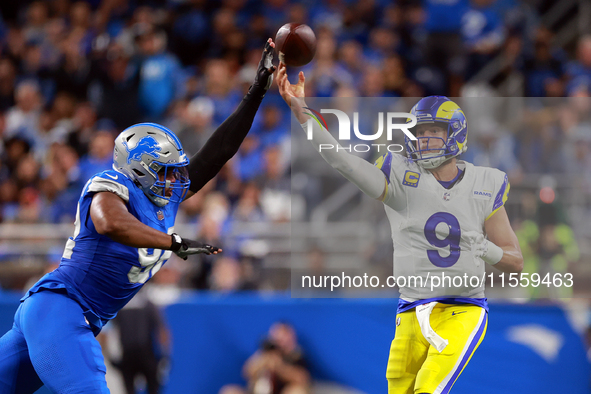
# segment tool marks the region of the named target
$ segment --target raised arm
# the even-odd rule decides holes
[[[131,214],[128,210],[124,201],[114,193],[108,192],[101,192],[94,195],[92,201],[90,209],[90,216],[97,232],[102,235],[106,235],[115,241],[125,245],[140,248],[150,248],[170,250],[172,246],[172,239],[170,234],[167,234],[144,224]]]
[[[276,68],[272,64],[273,54],[275,45],[270,37],[265,46],[255,79],[247,94],[234,112],[219,126],[199,152],[191,158],[188,169],[191,182],[189,191],[186,198],[190,197],[198,191],[217,174],[227,161],[235,155],[251,127],[254,117],[267,90],[271,86],[273,73]]]
[[[338,141],[323,127],[313,123],[313,129],[311,142],[323,158],[329,164],[354,184],[362,191],[369,196],[376,199],[383,199],[386,191],[387,180],[381,170],[365,160],[349,153],[342,149],[320,150],[320,144],[330,144],[336,147],[340,147]],[[286,68],[285,64],[280,63],[278,72],[277,81],[280,92],[283,98],[289,106],[300,124],[304,124],[308,121],[308,116],[304,114],[306,105],[304,100],[305,96],[304,91],[305,77],[303,72],[299,73],[297,85],[290,84],[287,77]]]
[[[216,254],[222,250],[216,247],[191,240],[182,238],[176,234],[167,234],[144,224],[129,212],[125,203],[119,196],[110,192],[99,192],[94,195],[92,201],[90,209],[90,216],[97,232],[102,235],[106,235],[113,240],[124,245],[139,248],[151,248],[165,250],[171,250],[180,257],[185,259],[189,254]]]

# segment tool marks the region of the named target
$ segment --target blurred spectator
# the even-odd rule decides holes
[[[466,79],[470,79],[475,75],[497,54],[501,47],[505,38],[504,24],[494,8],[494,3],[498,0],[470,0],[470,6],[463,15],[461,19],[462,23],[462,35],[465,47],[468,49],[468,60],[467,69],[465,75]]]
[[[113,161],[114,135],[110,130],[105,130],[99,128],[92,138],[90,145],[89,153],[81,158],[79,164],[81,173],[80,178],[81,182],[85,182],[94,175],[101,172],[112,168]]]
[[[458,96],[460,86],[462,82],[465,69],[465,54],[466,50],[462,44],[461,31],[464,19],[463,17],[469,6],[468,0],[453,0],[447,1],[427,0],[423,3],[424,10],[417,8],[413,9],[416,19],[424,21],[424,29],[426,33],[425,41],[418,43],[423,50],[423,61],[416,74],[420,83],[426,86],[428,92],[434,94],[438,91],[449,91],[451,96]]]
[[[34,146],[36,141],[39,119],[42,103],[42,97],[37,83],[29,79],[18,84],[15,90],[15,97],[16,105],[7,111],[6,118],[6,129],[4,133],[4,138],[7,139],[17,135],[28,142],[30,146]]]
[[[140,291],[117,315],[110,323],[110,328],[106,330],[106,349],[111,349],[109,355],[112,363],[122,374],[127,394],[135,394],[137,377],[141,377],[145,381],[146,389],[147,394],[156,394],[160,392],[161,382],[160,365],[166,361],[171,349],[170,334],[166,326],[163,315],[157,307],[149,300],[145,291]]]
[[[423,95],[419,92],[412,92],[412,91],[416,85],[410,80],[406,74],[402,58],[395,54],[389,54],[383,61],[382,76],[384,83],[384,88],[386,96],[400,96],[417,97]]]
[[[307,255],[307,266],[306,268],[311,275],[317,275],[322,276],[327,274],[326,253],[317,245],[313,245],[310,249]]]
[[[75,218],[78,200],[85,181],[81,177],[81,173],[79,165],[79,159],[74,149],[66,145],[55,144],[51,148],[49,154],[49,163],[44,170],[44,178],[42,184],[43,190],[48,202],[49,208],[46,213],[50,222],[55,223],[72,223]]]
[[[516,154],[525,172],[536,173],[550,173],[554,170],[558,171],[564,166],[565,162],[563,159],[561,150],[555,148],[560,142],[563,136],[562,130],[556,123],[552,114],[537,113],[530,116],[526,121],[523,129],[519,130],[520,136],[520,142]]]
[[[234,209],[231,214],[231,219],[235,222],[262,222],[267,219],[264,215],[260,206],[260,190],[255,183],[252,182],[245,185],[241,196]]]
[[[301,348],[298,344],[295,329],[289,324],[285,322],[276,322],[270,327],[268,335],[261,344],[260,349],[247,360],[243,369],[243,373],[248,383],[248,392],[256,394],[305,394],[309,392],[310,382],[310,376],[305,358]],[[247,392],[236,385],[227,385],[220,390],[219,394],[244,394]]]
[[[523,221],[516,232],[524,258],[524,273],[538,273],[542,279],[547,273],[551,276],[556,273],[565,274],[569,269],[569,265],[578,261],[580,254],[576,238],[571,227],[567,224],[564,212],[560,204],[553,201],[547,200],[548,202],[538,201],[535,218]],[[534,298],[560,298],[572,296],[572,288],[562,287],[549,287],[545,293],[543,287],[530,286],[530,296]],[[545,185],[540,191],[541,198],[547,199],[549,192],[554,200],[554,187]]]
[[[214,265],[219,257],[211,255],[198,255],[196,256],[190,256],[187,261],[191,264],[192,269],[190,283],[192,288],[204,290],[212,286],[217,286],[220,284],[212,284],[210,281],[216,282],[211,278]],[[227,248],[221,235],[221,223],[213,217],[216,215],[208,214],[204,214],[201,219],[200,228],[197,237],[206,243],[217,246],[223,249],[226,254]],[[219,280],[225,278],[216,278]],[[220,286],[223,288],[226,286]]]
[[[486,166],[496,168],[507,173],[511,183],[517,182],[521,180],[522,174],[521,166],[515,155],[516,149],[515,136],[492,119],[483,118],[471,128],[472,136],[470,147],[466,153],[462,155],[462,159],[479,166]]]
[[[19,189],[23,189],[28,187],[35,188],[38,181],[40,167],[38,163],[32,155],[27,155],[22,158],[18,163],[15,174],[15,178],[17,182]]]
[[[262,116],[260,128],[251,131],[260,141],[263,149],[273,145],[279,145],[285,142],[285,140],[289,139],[289,129],[285,122],[286,120],[280,108],[274,104],[268,104],[262,110]]]
[[[46,2],[40,1],[35,1],[28,6],[26,17],[26,27],[24,30],[24,36],[26,41],[39,41],[43,40],[45,26],[48,21],[48,6]]]
[[[55,84],[55,88],[57,92],[66,92],[72,94],[78,100],[87,100],[88,88],[93,76],[92,71],[91,59],[88,58],[82,49],[79,41],[79,37],[71,36],[60,43],[63,53],[63,57],[60,65],[51,76]]]
[[[209,34],[210,23],[205,12],[205,2],[199,1],[191,1],[181,5],[178,16],[174,22],[172,32],[172,41],[171,46],[174,52],[185,65],[197,63],[201,56],[205,52],[209,42]]]
[[[383,63],[385,58],[396,53],[399,46],[399,38],[392,30],[384,28],[377,27],[371,30],[369,44],[364,52],[365,58],[371,63],[378,66]]]
[[[363,97],[385,97],[385,88],[383,75],[382,70],[374,66],[366,67],[364,75],[361,83],[360,92]]]
[[[351,39],[341,44],[339,51],[339,63],[343,70],[348,73],[350,79],[353,86],[357,89],[361,88],[364,72],[366,69],[367,65],[363,56],[362,47],[360,43]]]
[[[536,33],[533,53],[525,59],[524,70],[526,81],[525,95],[529,96],[537,97],[552,96],[562,96],[564,92],[564,88],[563,84],[565,69],[565,61],[564,54],[560,51],[552,48],[552,34],[548,29],[540,28]]]
[[[18,188],[15,181],[9,178],[0,184],[0,201],[2,209],[0,215],[0,219],[4,222],[12,222],[16,220],[19,205],[17,201],[18,197]]]
[[[185,77],[180,65],[177,60],[172,54],[165,52],[166,44],[166,36],[164,32],[155,30],[151,27],[145,27],[145,30],[140,32],[137,39],[141,64],[139,70],[140,75],[139,86],[139,102],[145,116],[148,120],[158,121],[167,109],[173,99],[182,96]]]
[[[266,217],[275,222],[288,222],[291,218],[292,207],[291,206],[291,184],[289,177],[285,176],[285,166],[281,160],[282,152],[278,146],[271,146],[264,151],[265,172],[258,180],[261,190],[260,198],[262,211]]]
[[[19,194],[19,202],[18,211],[16,215],[15,221],[19,223],[27,223],[31,224],[39,222],[41,215],[41,210],[42,208],[40,204],[39,193],[37,189],[30,187],[22,188]]]
[[[260,139],[253,135],[249,134],[244,140],[235,159],[237,163],[236,171],[239,178],[242,182],[247,182],[255,178],[261,174],[263,170],[263,150]]]
[[[19,137],[13,137],[5,139],[4,148],[4,154],[3,161],[10,174],[14,174],[20,160],[24,158],[30,151],[31,147],[27,140],[23,139]]]
[[[336,63],[337,44],[333,34],[327,31],[323,30],[318,34],[317,41],[317,52],[313,64],[310,68],[309,72],[306,72],[306,88],[314,90],[315,97],[332,97],[338,89],[344,86],[353,86],[353,77],[343,66]]]
[[[242,264],[237,259],[229,257],[222,257],[216,259],[213,264],[210,281],[210,289],[216,291],[223,293],[231,293],[243,290],[253,290],[252,283],[248,283]]]
[[[212,59],[207,64],[205,70],[205,89],[203,94],[213,100],[214,104],[214,116],[213,121],[214,125],[218,125],[230,115],[242,97],[240,92],[236,91],[229,63],[221,59]]]
[[[97,120],[97,114],[95,109],[91,103],[87,102],[83,102],[78,104],[75,110],[73,119],[72,130],[68,135],[67,140],[67,144],[73,147],[80,158],[88,152],[90,141],[95,130],[95,124]],[[114,125],[109,128],[114,128]]]
[[[267,339],[262,342],[260,350],[248,359],[244,367],[244,372],[254,392],[280,394],[286,394],[307,393],[310,382],[310,378],[303,352],[298,344],[295,329],[286,322],[277,322],[271,326]],[[260,386],[269,388],[269,390],[259,389]]]
[[[570,83],[580,83],[585,80],[588,85],[591,78],[591,35],[584,35],[579,38],[577,46],[576,60],[571,61],[567,66],[566,74]]]
[[[138,97],[139,73],[135,66],[130,63],[130,59],[121,46],[117,44],[112,44],[107,51],[106,55],[106,59],[97,66],[97,75],[91,89],[90,100],[97,109],[99,116],[112,119],[115,123],[118,129],[124,129],[130,125],[138,122],[141,118]]]
[[[16,78],[16,69],[13,63],[9,59],[5,58],[0,58],[0,111],[5,111],[14,105],[14,98],[13,94],[14,86]]]
[[[172,129],[179,138],[187,155],[191,156],[198,152],[203,146],[207,140],[215,130],[212,124],[214,112],[214,104],[212,100],[206,97],[197,97],[188,102],[184,101],[177,102],[175,109],[175,117],[171,125]]]
[[[562,147],[563,153],[565,160],[565,174],[572,175],[576,179],[577,185],[587,195],[591,195],[591,125],[587,123],[577,127],[568,137]]]

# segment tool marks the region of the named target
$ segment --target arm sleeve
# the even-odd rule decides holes
[[[487,220],[504,205],[508,198],[510,188],[510,184],[508,178],[506,174],[502,172],[497,170],[496,179],[497,177],[495,188],[493,195],[495,200],[491,200],[486,209],[485,215],[487,215],[485,220]]]
[[[197,154],[190,159],[190,163],[188,167],[189,175],[191,181],[190,190],[194,192],[198,191],[217,174],[224,165],[229,160],[235,155],[244,139],[249,131],[256,113],[262,100],[262,95],[249,93],[243,99],[237,108],[216,130]]]
[[[346,178],[353,183],[363,192],[367,195],[375,199],[379,199],[385,189],[386,183],[385,177],[381,170],[365,160],[349,153],[344,150],[337,141],[325,128],[315,124],[312,124],[313,129],[311,135],[312,135],[311,142],[326,162],[334,168]],[[306,132],[308,123],[305,123],[301,125]],[[329,144],[333,148],[327,149]]]
[[[123,184],[113,179],[120,180],[116,178],[112,179],[108,179],[104,177],[104,173],[91,179],[88,189],[88,193],[110,192],[114,193],[127,203],[129,200],[129,191],[127,187]]]

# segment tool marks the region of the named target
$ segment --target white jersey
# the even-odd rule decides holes
[[[391,228],[394,247],[394,273],[403,299],[410,301],[436,297],[453,297],[484,298],[484,287],[485,263],[473,255],[467,234],[484,233],[484,221],[505,204],[509,190],[509,183],[505,173],[496,169],[475,166],[470,163],[458,161],[457,166],[464,171],[463,178],[449,189],[444,188],[429,171],[400,155],[389,153],[375,163],[387,177],[387,190],[383,200]],[[452,282],[452,277],[463,277],[461,285],[459,279]],[[440,281],[432,276],[449,279]],[[469,280],[477,276],[481,281]]]

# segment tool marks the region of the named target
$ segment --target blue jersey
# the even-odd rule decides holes
[[[27,293],[23,300],[40,290],[47,289],[63,292],[82,306],[86,318],[96,335],[106,322],[115,317],[117,313],[161,267],[173,253],[169,250],[138,248],[123,245],[97,232],[90,216],[90,207],[94,193],[106,191],[114,193],[124,200],[130,213],[144,224],[163,232],[172,234],[179,203],[170,202],[164,207],[158,207],[129,179],[123,174],[113,170],[108,170],[94,176],[87,182],[80,197],[76,216],[75,233],[67,242],[59,267],[39,280]]]

